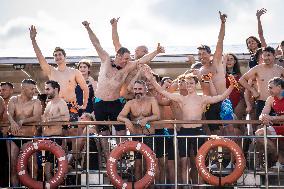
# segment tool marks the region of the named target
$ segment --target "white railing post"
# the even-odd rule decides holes
[[[176,127],[177,127],[175,123],[174,126],[174,151],[175,157],[174,161],[175,167],[175,189],[179,188],[178,187],[178,176],[177,178],[178,170],[177,156],[178,158],[177,154],[178,156],[177,151],[177,132]]]
[[[264,125],[264,147],[265,163],[265,187],[267,188],[269,187],[268,174],[268,161],[267,146],[267,127],[268,126]]]

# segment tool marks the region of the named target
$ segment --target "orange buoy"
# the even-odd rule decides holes
[[[111,182],[116,188],[123,189],[132,189],[132,183],[130,182],[124,182],[117,172],[117,161],[121,158],[122,154],[126,153],[130,151],[135,151],[140,153],[144,156],[146,163],[146,174],[138,181],[134,183],[134,188],[137,189],[141,189],[146,188],[150,186],[154,180],[156,171],[157,161],[156,157],[153,151],[145,144],[140,142],[134,141],[126,141],[122,143],[121,143],[115,148],[112,150],[108,159],[106,168],[107,170],[108,178],[109,176]]]
[[[63,149],[57,143],[50,140],[38,140],[40,141],[33,142],[29,142],[22,148],[18,158],[17,165],[17,171],[19,179],[21,183],[29,188],[40,189],[54,189],[62,183],[66,174],[68,171],[68,164],[66,155]],[[54,154],[57,159],[58,163],[58,170],[54,176],[48,181],[46,181],[44,188],[43,186],[43,182],[34,180],[28,173],[27,168],[28,160],[31,155],[37,151],[41,151],[39,150],[44,150],[49,151],[53,154]]]
[[[200,176],[208,183],[217,186],[221,185],[222,186],[226,185],[231,184],[237,181],[241,176],[242,175],[246,165],[246,161],[242,150],[234,141],[224,138],[220,138],[216,139],[213,139],[206,142],[200,147],[197,153],[196,160],[196,165]],[[212,175],[208,170],[205,164],[205,160],[209,150],[219,146],[229,149],[233,155],[236,161],[234,170],[228,175],[224,177],[221,177],[221,180],[219,180],[219,177]]]

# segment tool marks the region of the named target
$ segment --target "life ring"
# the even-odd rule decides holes
[[[206,142],[200,147],[197,153],[196,160],[196,165],[200,176],[208,183],[217,186],[222,186],[236,182],[241,175],[242,175],[246,165],[246,161],[242,150],[234,141],[224,138],[219,138],[217,139],[213,139]],[[221,181],[219,183],[219,177],[212,175],[208,170],[205,164],[205,159],[210,149],[211,149],[219,146],[224,147],[229,149],[233,155],[235,159],[235,169],[228,175],[224,177],[221,177]]]
[[[111,183],[117,188],[122,189],[132,189],[132,183],[130,182],[124,182],[117,172],[117,161],[119,160],[123,153],[126,153],[130,151],[135,151],[140,153],[144,156],[146,163],[146,173],[143,178],[142,177],[139,181],[135,182],[134,187],[136,189],[143,189],[149,187],[154,180],[156,171],[157,161],[156,157],[153,151],[145,144],[140,142],[134,141],[126,141],[122,143],[121,143],[115,148],[112,150],[109,156],[106,167],[107,170],[107,174],[110,179]]]
[[[17,165],[17,172],[19,179],[21,183],[29,188],[40,189],[51,189],[55,188],[61,184],[64,180],[65,175],[68,171],[68,164],[66,155],[64,151],[57,143],[50,140],[42,140],[34,142],[29,142],[22,148],[18,158]],[[53,154],[54,154],[58,161],[58,169],[55,175],[50,180],[45,183],[45,187],[43,187],[43,182],[34,180],[28,173],[27,170],[27,166],[29,157],[34,153],[40,150],[44,150],[49,151]]]

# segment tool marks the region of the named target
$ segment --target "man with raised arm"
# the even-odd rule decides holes
[[[131,84],[132,79],[139,76],[140,78],[140,72],[139,74],[138,69],[134,69],[133,71],[129,73],[125,80],[125,82],[123,86],[122,85],[121,96],[122,96],[128,99],[132,99],[134,96],[134,94],[132,92],[133,84],[132,86],[128,86]],[[117,28],[117,24],[119,20],[119,18],[114,18],[110,20],[110,22],[112,26],[112,36],[113,44],[115,48],[115,52],[117,52],[122,46],[120,42],[118,33]],[[145,45],[141,45],[137,47],[136,46],[134,57],[135,60],[137,60],[141,58],[145,55],[148,54],[148,49]],[[130,91],[129,89],[130,87]]]
[[[84,21],[82,24],[84,25],[89,35],[89,37],[99,56],[101,60],[101,65],[99,74],[98,79],[97,88],[95,94],[95,104],[94,102],[95,116],[97,121],[117,120],[117,117],[123,107],[123,103],[120,97],[120,92],[123,85],[128,74],[132,71],[137,68],[138,64],[143,64],[149,62],[158,54],[164,52],[164,48],[159,45],[155,51],[145,56],[138,60],[130,61],[130,52],[126,47],[121,47],[116,53],[114,60],[111,59],[109,55],[102,47],[97,37],[90,27],[88,22]],[[101,135],[108,135],[110,134],[108,125],[99,125],[98,128]],[[125,126],[121,125],[117,125],[115,128],[118,135],[125,135],[126,133]],[[107,147],[106,140],[102,146]],[[108,153],[106,149],[104,149],[106,156],[108,156]]]
[[[67,67],[66,56],[65,50],[59,47],[56,47],[53,53],[54,59],[58,67],[56,68],[48,64],[39,47],[37,43],[36,38],[37,32],[35,26],[32,25],[30,28],[30,36],[35,53],[42,69],[44,74],[51,80],[57,81],[60,84],[61,88],[59,95],[62,98],[66,101],[70,112],[70,121],[78,121],[78,108],[85,110],[87,105],[89,94],[89,90],[84,78],[79,70]],[[76,100],[75,89],[78,83],[83,91],[83,105],[78,107]]]
[[[37,99],[32,99],[36,91],[36,82],[30,79],[23,79],[21,86],[21,91],[20,95],[11,97],[8,104],[8,119],[11,125],[10,128],[10,133],[8,137],[12,139],[8,140],[9,150],[8,155],[10,155],[11,161],[11,180],[12,186],[18,186],[19,182],[17,176],[16,168],[16,164],[20,149],[24,143],[28,142],[30,140],[20,140],[16,138],[23,137],[31,137],[35,136],[36,128],[35,126],[23,126],[23,124],[31,123],[40,121],[41,117],[41,102]],[[34,174],[36,178],[37,173],[35,169]]]
[[[204,76],[211,75],[212,79],[212,85],[208,84],[210,83],[204,79],[201,80],[201,85],[204,95],[208,95],[212,96],[216,95],[220,95],[226,91],[226,65],[223,64],[222,59],[223,47],[223,43],[225,35],[225,26],[227,15],[223,14],[219,11],[220,21],[221,21],[221,25],[219,33],[218,40],[213,58],[211,56],[211,51],[210,47],[206,45],[202,45],[198,47],[198,55],[199,59],[203,66],[200,69],[200,74]],[[224,100],[224,101],[213,104],[211,104],[205,113],[206,120],[220,120],[218,119],[227,120],[233,120],[233,110],[232,105],[229,99]],[[219,128],[219,124],[210,124],[209,127],[211,132],[216,134],[216,132],[218,133]],[[229,133],[231,135],[234,131],[233,125],[225,125],[224,132],[225,130],[225,135]],[[227,107],[227,109],[224,108]]]
[[[112,18],[110,22],[112,26],[112,36],[113,44],[115,48],[116,53],[122,46],[120,42],[118,33],[117,28],[117,24],[119,20],[119,18],[115,19],[117,18]],[[139,45],[141,46],[137,46],[135,50],[134,59],[137,60],[141,58],[145,55],[148,54],[148,48],[144,45]]]
[[[36,38],[37,32],[35,26],[32,25],[29,29],[30,31],[30,36],[35,53],[39,62],[44,74],[48,76],[49,80],[52,80],[56,81],[62,86],[60,91],[59,96],[65,100],[69,109],[70,121],[78,121],[79,115],[78,110],[80,109],[85,110],[87,106],[89,94],[89,89],[82,74],[79,70],[72,68],[67,67],[66,56],[65,50],[59,47],[56,47],[53,53],[55,63],[57,64],[57,68],[54,67],[48,64],[39,47],[37,43]],[[78,106],[76,99],[75,89],[78,83],[83,92],[83,106]],[[67,131],[67,126],[64,127],[64,135],[72,136],[76,136],[78,131],[78,125],[71,125]],[[72,147],[72,152],[76,151],[76,143],[74,139],[71,139]],[[69,159],[70,162],[73,159]],[[81,135],[81,133],[78,134]]]
[[[262,56],[264,63],[260,64],[256,66],[251,69],[240,78],[239,83],[248,90],[249,90],[256,99],[256,114],[257,118],[259,117],[262,111],[265,104],[266,99],[270,96],[268,88],[268,81],[275,77],[284,77],[284,68],[275,64],[275,52],[274,48],[268,46],[268,47],[264,48],[263,51]],[[252,79],[250,80],[256,80],[258,89],[257,90],[253,87],[248,84],[248,80]]]
[[[59,83],[55,81],[51,80],[50,80],[45,83],[45,94],[47,94],[49,101],[42,116],[42,121],[46,122],[49,121],[69,121],[69,111],[66,103],[63,99],[59,97],[60,87]],[[43,128],[42,135],[45,136],[51,136],[55,137],[62,136],[62,126],[55,125],[52,125],[48,126],[44,126]],[[46,159],[47,161],[45,165],[45,172],[46,180],[50,180],[52,176],[52,163],[54,163],[54,155],[49,152],[46,152]],[[51,140],[54,140],[58,145],[62,146],[62,139],[58,138],[54,139]]]
[[[117,120],[124,122],[126,126],[129,130],[132,135],[138,134],[142,135],[143,134],[151,135],[149,134],[155,134],[155,126],[150,126],[148,122],[153,121],[159,120],[160,116],[159,106],[155,97],[151,97],[147,96],[147,87],[145,82],[141,80],[136,80],[133,89],[135,95],[134,99],[127,102],[122,110],[118,116]],[[136,154],[135,161],[135,180],[137,181],[142,178],[142,158],[141,154]],[[133,141],[137,141],[142,142],[149,146],[153,150],[153,142],[152,138],[143,138],[143,142],[141,137],[137,138],[133,138]],[[136,124],[132,124],[131,120],[136,122]],[[130,119],[128,118],[128,114],[130,114]]]
[[[178,102],[181,108],[182,112],[182,120],[201,120],[203,112],[207,104],[211,104],[219,102],[227,98],[233,89],[235,82],[232,81],[230,87],[224,91],[221,95],[215,96],[198,95],[196,91],[196,85],[198,81],[197,77],[191,74],[185,75],[184,79],[183,79],[186,83],[186,87],[188,94],[185,96],[178,94],[174,93],[170,93],[163,89],[156,81],[152,74],[151,70],[147,67],[143,67],[143,71],[148,80],[150,80],[153,85],[159,93],[163,94],[166,97],[174,101]],[[204,143],[204,138],[199,139],[197,143],[197,140],[192,138],[188,139],[188,144],[186,150],[186,138],[181,138],[178,142],[179,154],[181,159],[181,164],[182,180],[185,184],[187,180],[187,172],[188,172],[187,168],[190,168],[189,157],[190,149],[192,145],[194,152],[195,156],[198,148]],[[178,134],[181,135],[188,135],[192,136],[199,135],[205,135],[205,132],[203,131],[202,124],[182,124],[182,125]]]

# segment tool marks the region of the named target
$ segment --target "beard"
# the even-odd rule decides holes
[[[135,97],[136,99],[140,99],[142,97],[142,93],[135,93]]]

